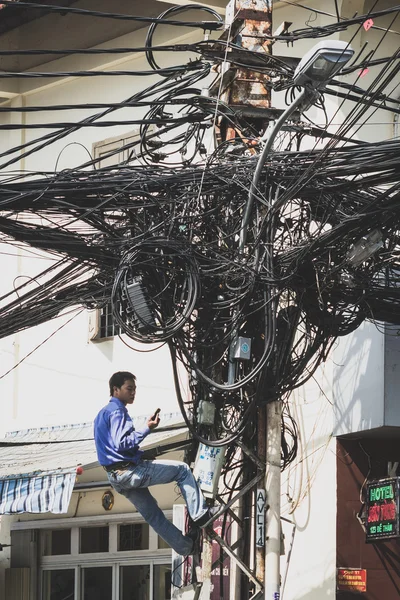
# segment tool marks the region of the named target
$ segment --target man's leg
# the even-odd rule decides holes
[[[190,469],[186,463],[178,461],[161,460],[151,461],[142,460],[139,465],[144,469],[145,474],[140,484],[140,487],[148,487],[154,485],[170,483],[175,481],[178,485],[185,500],[190,517],[195,521],[206,515],[208,510],[205,500],[197,483]]]
[[[132,488],[130,489],[123,489],[119,492],[129,499],[146,521],[166,543],[174,549],[179,555],[186,556],[192,553],[193,547],[193,539],[183,535],[180,530],[167,519],[148,489],[144,488]]]

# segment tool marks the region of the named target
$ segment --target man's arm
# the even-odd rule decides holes
[[[136,451],[143,440],[150,432],[150,427],[148,426],[142,430],[136,431],[133,426],[132,421],[127,419],[125,416],[118,411],[114,411],[109,414],[109,427],[111,437],[117,451],[126,451],[131,449]]]

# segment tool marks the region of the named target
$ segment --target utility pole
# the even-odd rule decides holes
[[[280,596],[280,538],[281,534],[280,517],[281,509],[280,505],[281,485],[281,414],[282,408],[280,399],[268,403],[266,408],[267,418],[267,429],[266,438],[267,442],[266,457],[265,487],[267,508],[266,517],[265,567],[264,590],[264,596],[265,600],[279,600]]]
[[[235,20],[243,19],[243,26],[240,32],[240,45],[245,48],[256,52],[271,53],[271,45],[265,35],[270,36],[272,31],[272,2],[260,0],[230,0],[227,11],[227,25],[231,26],[230,19]],[[271,96],[268,77],[264,74],[257,73],[254,69],[243,69],[237,69],[232,83],[229,89],[227,101],[229,106],[239,107],[248,120],[263,121],[264,128],[268,120],[265,116],[265,109],[271,108]],[[264,592],[266,592],[267,581],[265,576],[270,574],[266,572],[265,553],[265,493],[263,489],[257,487],[253,496],[254,500],[254,527],[256,544],[255,551],[255,571],[257,579],[264,584]],[[257,410],[257,454],[261,461],[266,461],[266,429],[268,424],[266,407],[262,406]],[[231,132],[227,131],[227,138],[231,137]],[[280,450],[279,452],[279,467],[280,465]],[[270,554],[273,549],[269,549]]]
[[[257,455],[261,462],[268,465],[266,473],[261,473],[264,486],[253,491],[255,551],[255,572],[257,580],[264,585],[265,598],[277,600],[279,596],[270,595],[268,582],[266,576],[271,579],[272,589],[279,594],[279,571],[276,567],[280,559],[280,437],[280,414],[275,414],[279,406],[266,405],[259,408],[257,412]],[[268,75],[256,72],[256,68],[231,67],[228,63],[221,72],[223,94],[222,99],[232,108],[237,108],[247,121],[256,124],[261,130],[265,129],[271,117],[267,110],[271,108],[271,96]],[[271,46],[269,38],[272,32],[272,0],[230,0],[226,13],[226,28],[228,32],[227,41],[233,41],[243,48],[263,54],[270,54]],[[266,430],[272,417],[279,422],[278,449],[275,432],[266,436]],[[225,130],[220,130],[221,141],[232,139],[236,136],[235,130],[228,126]],[[229,366],[228,383],[233,383],[235,376],[235,364],[231,359]],[[265,518],[266,494],[270,512],[267,518],[268,530],[266,539]],[[240,240],[239,255],[243,252],[246,233]],[[265,563],[265,553],[267,547],[268,564]],[[271,483],[274,499],[269,492]],[[268,447],[270,453],[267,460],[266,451]],[[215,95],[217,91],[216,87],[210,94]],[[249,565],[250,556],[244,558]],[[226,57],[229,63],[229,51]]]

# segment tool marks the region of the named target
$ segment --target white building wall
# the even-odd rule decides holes
[[[333,366],[332,361],[327,361],[306,385],[294,391],[290,399],[290,411],[298,426],[299,440],[298,458],[282,475],[281,501],[282,505],[282,516],[295,524],[295,533],[293,538],[293,525],[282,520],[282,529],[285,536],[285,554],[281,559],[282,584],[286,583],[281,595],[285,600],[319,600],[323,597],[333,597],[335,586],[336,489],[335,442],[332,436],[333,419],[332,408],[332,386]]]
[[[334,365],[333,392],[335,419],[334,435],[341,435],[353,432],[369,430],[384,425],[384,377],[385,373],[384,356],[384,335],[372,323],[365,323],[352,334],[339,340],[333,354]]]

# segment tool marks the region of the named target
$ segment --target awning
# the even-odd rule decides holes
[[[86,469],[99,466],[93,435],[93,423],[78,424],[27,430],[8,433],[0,442],[0,514],[37,513],[47,513],[61,514],[67,512],[76,479],[76,470],[79,465]],[[163,427],[156,430],[146,437],[141,446],[143,450],[165,446],[186,434],[187,430],[184,424],[180,413],[161,414]],[[148,417],[135,418],[135,425],[138,430],[145,426]]]
[[[0,481],[0,514],[37,513],[42,513],[51,512],[55,514],[61,514],[67,512],[76,478],[76,468],[63,472],[51,473],[33,476],[17,477],[6,478]]]

